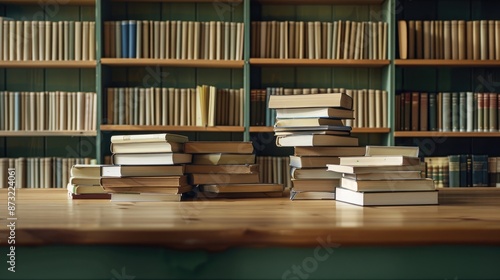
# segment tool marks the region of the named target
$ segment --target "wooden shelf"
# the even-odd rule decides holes
[[[339,5],[378,5],[382,4],[385,0],[312,0],[308,1],[300,0],[257,0],[255,1],[262,4],[283,5]]]
[[[243,68],[244,62],[243,60],[192,60],[170,59],[137,59],[133,58],[129,59],[117,58],[101,58],[101,65],[114,66],[150,66],[155,65],[164,66],[183,67],[218,68]]]
[[[217,3],[213,1],[215,0],[140,0],[140,2],[157,2],[162,3],[160,2],[169,3]],[[244,1],[242,0],[224,0],[220,2],[222,3],[241,3]],[[110,0],[113,2],[139,2],[136,0]]]
[[[322,66],[329,67],[327,66],[345,67],[363,67],[378,68],[386,66],[390,64],[390,60],[364,60],[342,59],[338,60],[326,59],[285,59],[263,58],[250,58],[250,64],[256,66],[311,66],[315,67],[318,66]]]
[[[96,68],[96,61],[94,60],[92,61],[0,61],[0,67],[3,68]]]
[[[429,131],[394,131],[394,137],[500,137],[500,132],[449,132]]]
[[[390,132],[390,128],[353,128],[351,132],[352,133],[388,133]],[[265,133],[274,132],[273,127],[259,126],[251,126],[249,129],[250,132],[259,133]]]
[[[101,125],[100,127],[101,131],[177,131],[200,132],[244,132],[244,127],[240,126],[216,126],[212,127],[190,126],[157,126],[135,125]]]
[[[96,0],[67,0],[63,1],[45,0],[0,0],[0,4],[5,4],[26,5],[33,5],[54,4],[58,4],[66,6],[71,5],[88,5],[92,6],[95,5]]]
[[[433,67],[496,67],[500,66],[500,60],[460,60],[438,59],[395,59],[395,66],[418,67],[424,67],[428,66]]]
[[[98,132],[94,131],[0,131],[0,137],[17,136],[24,137],[37,136],[41,137],[46,136],[96,136]]]

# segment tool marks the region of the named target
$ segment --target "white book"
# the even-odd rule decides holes
[[[356,205],[365,206],[403,205],[433,205],[438,204],[438,191],[410,191],[396,192],[398,191],[390,192],[358,192],[342,188],[336,188],[335,195],[336,201],[344,202]]]
[[[75,60],[78,61],[82,60],[82,22],[80,21],[75,21],[75,40],[74,44],[75,48]],[[121,48],[119,52],[118,51],[118,46],[116,51],[117,57],[121,57],[119,56],[121,53]],[[118,42],[116,45],[120,45]],[[120,35],[116,35],[117,37]],[[118,23],[117,26],[119,26]]]
[[[143,21],[139,20],[137,20],[136,23],[136,43],[135,41],[136,49],[136,58],[142,58],[142,51],[143,53],[142,46],[143,46],[142,41],[143,37],[142,33],[143,29]]]
[[[231,36],[230,29],[231,23],[229,22],[224,22],[223,25],[224,29],[223,33],[224,43],[224,48],[223,46],[224,54],[223,59],[226,60],[227,60],[231,59],[230,54],[230,41],[231,39],[230,34]]]
[[[473,132],[474,130],[474,93],[472,92],[466,92],[466,111],[467,109],[466,115],[467,113],[466,122],[466,131],[469,132]]]
[[[58,35],[59,30],[58,26],[58,22],[52,22],[52,24],[51,28],[52,34],[51,39],[52,37],[51,50],[51,59],[54,60],[58,60],[60,59],[58,55],[58,43],[59,33]]]
[[[194,29],[195,29],[194,25],[195,25],[193,21],[189,21],[188,24],[187,43],[187,59],[193,59],[194,57]]]
[[[86,61],[89,60],[89,44],[90,24],[88,21],[84,21],[82,24],[82,43],[81,41],[82,49],[82,60]]]
[[[95,22],[89,22],[89,41],[88,45],[89,53],[88,59],[91,60],[96,60],[96,50],[95,37],[96,39],[95,30]],[[130,25],[129,28],[131,28]]]
[[[14,61],[16,58],[15,49],[16,51],[16,21],[9,21],[9,55],[8,60],[10,61]]]
[[[202,48],[201,41],[200,39],[202,38],[201,31],[201,27],[202,27],[200,22],[194,22],[194,34],[193,43],[194,47],[193,52],[193,59],[200,59],[201,57],[200,52]]]
[[[26,60],[31,60],[31,39],[32,29],[32,25],[30,21],[24,21],[24,34],[23,53],[23,60],[28,61]],[[1,33],[2,26],[0,23],[0,33]],[[0,35],[0,41],[2,37],[1,34]],[[1,55],[1,50],[0,51],[0,57]],[[1,44],[0,43],[0,47],[1,49]]]
[[[46,21],[45,24],[45,59],[49,61],[53,60],[52,55],[51,47],[52,43],[52,37],[51,39],[52,29],[51,31],[52,24],[50,21]]]
[[[182,39],[184,35],[183,34],[182,22],[177,20],[176,42],[176,44],[175,51],[176,49],[176,54],[175,58],[177,59],[181,59],[182,55],[183,42]]]
[[[39,35],[38,33],[39,41],[38,49],[39,59],[42,61],[48,60],[47,59],[45,56],[45,30],[46,24],[45,26],[45,21],[40,21],[38,22],[39,26]]]
[[[70,60],[70,52],[68,49],[72,46],[70,42],[66,40],[70,39],[68,34],[69,32],[69,21],[67,25],[64,21],[60,21],[59,23],[58,21],[58,31],[59,29],[58,36],[58,48],[57,46],[58,52],[58,56],[59,60]],[[74,37],[72,43],[74,44]],[[74,52],[74,45],[73,47],[73,54]],[[74,55],[73,58],[74,60]]]

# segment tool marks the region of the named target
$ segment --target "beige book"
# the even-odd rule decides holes
[[[321,31],[321,22],[315,20],[313,29],[314,31],[314,47],[313,52],[314,50],[314,54],[313,58],[315,59],[317,59],[321,58],[321,54],[322,50],[321,48],[322,44]]]
[[[1,60],[8,61],[9,59],[9,48],[10,44],[9,40],[10,38],[10,34],[9,29],[10,31],[10,25],[9,21],[5,21],[7,20],[3,21],[3,59]],[[36,41],[38,41],[38,38],[36,38]],[[32,46],[33,48],[33,43]]]
[[[16,40],[15,45],[16,48],[15,53],[15,60],[20,61],[24,60],[23,57],[23,50],[24,38],[23,34],[24,28],[23,24],[24,25],[23,21],[17,20],[19,21],[15,21],[16,26],[15,31]]]
[[[307,26],[306,36],[305,37],[307,46],[305,59],[306,58],[309,59],[313,59],[314,57],[315,34],[314,29],[314,22],[306,22]]]
[[[152,58],[159,59],[160,57],[160,46],[161,48],[160,39],[160,32],[161,34],[160,25],[160,21],[154,20],[152,26],[152,48],[153,52],[152,53]],[[187,48],[183,48],[183,54],[185,55],[185,49]],[[187,22],[183,22],[183,26],[185,23],[187,26]],[[184,37],[186,34],[186,32],[183,32]],[[188,47],[184,43],[183,46]],[[184,55],[183,59],[187,59]]]
[[[7,43],[7,40],[5,40],[4,35],[3,29],[4,30],[3,24],[4,26],[4,21],[3,17],[0,17],[0,60],[4,60],[3,55],[4,48],[4,44]],[[31,45],[28,46],[31,48]],[[30,32],[29,34],[31,34]],[[0,163],[1,165],[1,161]],[[1,180],[0,182],[1,184]]]
[[[351,32],[349,40],[349,42],[348,49],[349,47],[348,54],[348,59],[354,59],[356,45],[356,41],[359,23],[357,22],[351,22],[350,32]]]
[[[287,23],[286,21],[282,23],[283,28],[281,32],[283,32],[283,48],[284,58],[286,59],[290,58],[289,55],[289,47],[288,43],[289,37],[288,39],[289,34],[288,27],[288,21]]]
[[[466,58],[469,59],[473,59],[473,21],[466,21]]]
[[[360,22],[358,23],[357,23],[356,42],[354,48],[354,59],[362,59],[362,50],[363,52],[362,45],[363,31],[364,23]]]
[[[444,53],[444,59],[452,59],[452,50],[451,52],[452,44],[452,40],[451,35],[452,37],[452,32],[451,21],[444,21],[443,26],[443,37],[444,47],[443,45]]]
[[[149,47],[150,41],[150,24],[148,20],[143,20],[142,23],[142,58],[151,58],[150,55],[150,45]],[[117,40],[115,44],[120,45],[120,41]],[[120,53],[117,52],[117,57],[120,57]]]
[[[52,55],[51,47],[52,41],[51,35],[52,33],[51,29],[52,25],[51,22],[47,21],[45,21],[45,59],[49,61],[53,60]]]
[[[222,60],[223,58],[223,46],[224,48],[223,41],[223,24],[221,21],[217,21],[216,24],[216,36],[215,41],[216,45],[215,52],[215,59],[218,60]]]
[[[86,61],[89,60],[89,40],[90,34],[89,36],[90,30],[90,24],[88,21],[84,21],[82,24],[82,43],[81,41],[82,47],[81,45],[82,51],[82,60]]]
[[[88,59],[91,60],[96,60],[96,45],[95,41],[96,37],[95,32],[95,22],[89,22],[89,35],[88,46],[89,54]],[[129,28],[132,28],[132,25],[130,25]]]
[[[423,51],[424,53],[423,44],[423,36],[424,38],[423,29],[423,22],[420,20],[416,20],[415,23],[415,40],[416,48],[415,46],[416,58],[418,59],[422,59],[424,56]]]
[[[366,127],[365,120],[365,113],[366,113],[364,109],[365,97],[365,91],[363,90],[357,90],[357,108],[355,108],[355,117],[357,125],[357,127]]]
[[[430,58],[432,59],[436,59],[436,51],[437,53],[436,43],[435,24],[436,22],[432,20],[431,22],[430,20]]]
[[[51,54],[51,60],[58,60],[60,59],[58,53],[59,45],[58,47],[59,31],[59,27],[58,22],[52,22],[51,29]]]
[[[74,26],[74,22],[64,21],[65,22],[60,21],[59,23],[58,21],[58,48],[57,46],[58,52],[58,56],[60,60],[67,60],[74,59],[74,55],[73,54],[70,58],[70,48],[72,47],[72,43],[75,43],[73,42],[69,43],[70,37],[70,25]],[[73,48],[74,50],[74,45]]]
[[[188,32],[187,51],[187,59],[194,59],[195,42],[195,35],[196,37],[195,30],[195,22],[191,21],[189,21],[188,24]],[[164,44],[160,46],[163,48],[163,47]]]
[[[480,20],[480,59],[483,60],[487,60],[488,58],[488,43],[488,21],[486,20]]]
[[[211,21],[209,24],[209,34],[210,34],[209,38],[209,42],[208,59],[212,60],[216,59],[217,43],[217,24],[215,21]]]
[[[302,22],[298,22],[299,31],[298,34],[298,58],[303,60],[305,52],[304,47],[304,41],[305,37],[304,32],[304,27],[305,23],[301,21]]]
[[[399,53],[399,58],[402,59],[407,59],[408,57],[408,31],[407,22],[404,20],[399,20],[398,23]]]
[[[378,59],[384,59],[386,55],[385,53],[386,53],[387,32],[386,23],[384,22],[378,22],[378,35],[379,33],[378,42]]]
[[[17,60],[16,59],[16,46],[17,42],[16,37],[16,21],[13,20],[8,22],[9,24],[9,56],[8,60],[11,61]]]
[[[451,23],[451,59],[456,60],[459,58],[459,47],[458,36],[459,32],[458,27],[458,21],[456,20],[452,20]]]
[[[407,25],[407,39],[408,37],[407,44],[407,58],[410,59],[414,59],[415,57],[415,21],[413,20],[408,20]],[[400,58],[403,59],[405,59],[401,56],[400,54]]]
[[[338,45],[339,47],[337,32],[338,34],[338,23],[339,22],[335,21],[332,23],[332,27],[331,44],[331,50],[328,50],[332,53],[330,55],[330,59],[337,59],[337,51]]]
[[[169,59],[170,57],[170,31],[171,27],[170,25],[170,21],[162,21],[160,24],[160,48],[161,46],[160,53],[160,58],[165,59]],[[138,24],[138,33],[140,28]],[[137,36],[139,38],[140,38],[138,34]]]
[[[459,20],[458,23],[458,59],[463,60],[467,58],[466,41],[466,30],[465,21],[463,20]]]
[[[32,59],[31,54],[31,44],[32,25],[30,21],[24,21],[24,26],[23,24],[24,30],[24,34],[23,53],[23,60],[27,61]],[[2,37],[1,33],[2,25],[0,21],[0,23],[0,40]],[[2,53],[0,49],[0,56],[1,56],[1,52]],[[0,43],[0,48],[1,50],[1,45]]]
[[[430,21],[428,20],[424,20],[423,23],[423,58],[425,59],[429,59],[431,58],[430,54],[431,50],[431,42],[430,25]]]
[[[378,30],[378,26],[376,22],[372,22],[371,27],[373,37],[372,38],[372,59],[379,59],[378,54],[379,54],[378,45],[379,35]]]
[[[169,43],[169,51],[168,58],[173,59],[175,58],[175,51],[176,41],[175,43],[176,37],[176,33],[177,27],[176,29],[177,22],[175,21],[170,21],[170,31],[169,33],[170,37],[168,41]],[[206,26],[206,23],[202,23],[205,24]],[[208,49],[208,44],[207,47]]]
[[[473,60],[477,60],[481,59],[481,28],[480,21],[478,20],[474,20],[473,23],[473,36],[472,40],[473,54]]]
[[[142,58],[142,36],[143,26],[142,28],[143,21],[139,20],[137,20],[136,23],[136,40],[135,44],[136,48],[136,58]]]
[[[75,40],[74,44],[75,48],[75,60],[77,61],[82,60],[82,22],[80,21],[75,21]],[[118,58],[119,57],[121,56],[121,52],[122,51],[118,52],[118,46],[115,51]],[[118,36],[120,36],[116,34],[117,31],[115,29],[115,33],[118,42]],[[116,24],[116,26],[119,26],[119,24]],[[116,45],[119,45],[119,43],[116,43]]]
[[[349,46],[350,42],[351,26],[351,21],[345,21],[344,25],[345,25],[343,37],[344,38],[343,49],[342,59],[348,59],[349,57]]]
[[[377,115],[376,110],[377,112],[376,103],[376,99],[375,90],[373,89],[369,89],[368,92],[368,122],[367,126],[371,128],[377,127],[376,126]]]
[[[489,20],[488,23],[488,59],[492,60],[495,59],[495,21],[493,20]]]
[[[500,21],[496,19],[495,24],[495,48],[494,46],[495,52],[495,58],[496,60],[500,60]],[[499,167],[500,165],[500,164],[498,165]],[[500,185],[500,182],[498,182],[499,183]]]

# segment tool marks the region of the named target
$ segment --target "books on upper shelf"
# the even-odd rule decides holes
[[[123,177],[146,176],[154,176],[158,177],[165,176],[180,176],[184,174],[185,165],[106,165],[101,167],[101,173],[103,177]]]
[[[197,154],[202,153],[202,154],[215,153],[223,153],[246,154],[253,154],[254,150],[252,142],[230,141],[194,141],[185,143],[185,153]]]
[[[317,107],[332,107],[350,109],[352,108],[352,97],[351,97],[344,93],[323,93],[321,94],[297,95],[271,95],[269,98],[269,108],[294,108]]]
[[[349,136],[327,135],[322,135],[314,134],[312,135],[300,135],[278,136],[276,138],[276,142],[277,146],[287,147],[302,146],[359,146],[358,138]]]
[[[173,165],[178,164],[191,163],[192,155],[183,153],[135,153],[131,154],[112,154],[112,163],[115,165]]]
[[[438,204],[438,191],[435,190],[431,191],[409,191],[387,192],[358,192],[340,187],[336,189],[335,198],[338,201],[344,202],[361,206],[379,206],[402,205],[433,205]]]

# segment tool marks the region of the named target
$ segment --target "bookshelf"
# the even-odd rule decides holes
[[[20,32],[13,33],[16,41],[14,53],[5,52],[5,46],[11,38],[1,37],[2,55],[0,59],[0,87],[2,103],[0,133],[0,158],[4,167],[10,165],[9,161],[14,162],[20,173],[22,168],[25,175],[29,173],[32,178],[18,178],[25,188],[27,183],[34,187],[42,187],[51,180],[53,186],[63,187],[62,180],[69,173],[68,164],[88,162],[97,157],[96,149],[98,145],[96,139],[99,134],[96,116],[89,118],[78,118],[76,113],[87,116],[93,115],[91,107],[95,108],[91,99],[96,100],[96,68],[99,62],[95,57],[92,29],[95,22],[95,1],[81,0],[59,1],[32,1],[28,0],[14,1],[0,1],[0,16],[4,19],[2,25],[3,30],[15,26]],[[79,49],[68,36],[74,33],[78,21],[87,36]],[[35,43],[33,33],[36,27],[39,35],[43,29],[46,35],[50,34],[51,41],[46,37]],[[5,103],[8,98],[16,103]],[[46,171],[33,171],[38,168]]]

